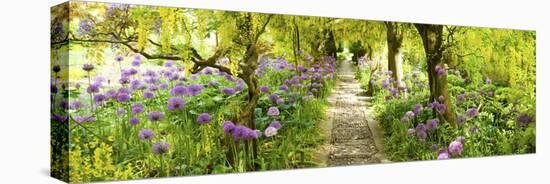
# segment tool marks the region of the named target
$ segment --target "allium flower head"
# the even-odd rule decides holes
[[[280,113],[278,108],[276,107],[270,107],[267,112],[268,115],[271,116],[278,116]]]
[[[440,66],[441,65],[437,65],[435,68],[435,71],[438,76],[441,76],[445,74],[445,68]]]
[[[467,120],[466,116],[465,116],[461,114],[462,115],[458,115],[457,118],[457,120],[459,124],[459,125],[463,125]]]
[[[170,92],[171,95],[174,96],[179,96],[183,95],[187,93],[187,88],[186,88],[183,86],[178,85],[173,88],[172,89]]]
[[[131,108],[132,109],[132,113],[135,115],[136,114],[138,114],[144,111],[144,105],[143,105],[140,103],[135,103],[137,104],[133,104]]]
[[[470,134],[471,133],[474,133],[478,131],[478,127],[476,125],[472,125],[469,129]]]
[[[407,111],[405,115],[405,116],[409,118],[409,119],[414,118],[415,114],[415,113],[411,111]]]
[[[223,88],[222,91],[223,93],[229,96],[231,96],[235,94],[236,93],[234,89],[230,88]]]
[[[171,110],[180,110],[184,108],[186,104],[186,102],[182,99],[178,97],[173,97],[168,100],[168,109]]]
[[[81,101],[72,101],[74,102],[70,102],[69,107],[69,108],[74,109],[79,109],[85,106],[83,104]]]
[[[274,128],[276,127],[271,127],[271,126],[267,128],[266,127],[264,135],[267,137],[271,137],[277,134],[278,129]]]
[[[148,119],[152,122],[156,122],[160,121],[164,118],[164,114],[162,112],[158,111],[152,111],[148,113]]]
[[[415,129],[411,128],[410,127],[407,131],[407,135],[409,136],[413,136],[415,133],[416,132]]]
[[[416,115],[420,114],[420,113],[423,109],[422,105],[420,104],[416,104],[413,109],[413,113]]]
[[[425,141],[427,137],[427,133],[424,131],[416,131],[417,135],[420,140],[420,141],[424,142]]]
[[[98,93],[100,88],[99,84],[93,83],[95,84],[90,84],[92,85],[88,86],[87,91],[87,93]]]
[[[456,141],[451,142],[448,149],[451,154],[452,155],[454,156],[461,155],[461,153],[463,149],[463,145],[460,141],[454,140]]]
[[[129,101],[131,97],[130,96],[128,93],[119,93],[117,96],[117,101],[121,102],[125,102]]]
[[[196,96],[200,94],[204,88],[202,85],[194,84],[187,86],[187,94],[185,95],[190,96]]]
[[[283,84],[283,85],[280,86],[280,90],[284,91],[288,91],[289,89],[289,87],[288,86]]]
[[[477,109],[478,108],[469,108],[468,110],[467,108],[466,114],[470,117],[474,117],[478,115],[479,113]]]
[[[150,129],[143,129],[138,132],[138,137],[143,140],[151,140],[154,136],[154,134],[152,130]]]
[[[207,113],[202,113],[197,117],[197,121],[199,124],[208,123],[211,121],[211,115]]]
[[[94,65],[92,64],[84,64],[82,68],[83,70],[89,72],[93,70],[94,69]]]
[[[523,113],[519,115],[516,119],[516,120],[520,126],[524,126],[524,127],[528,125],[533,122],[534,122],[533,118],[526,113]]]
[[[439,125],[439,121],[436,117],[435,119],[428,120],[427,122],[427,126],[426,126],[428,130],[433,130],[437,129],[438,123]]]
[[[97,120],[96,117],[91,114],[88,115],[78,116],[73,117],[74,120],[78,123],[86,123],[93,122]]]
[[[447,151],[443,151],[441,152],[440,152],[437,159],[440,160],[445,160],[450,158],[450,156],[448,152]]]
[[[150,91],[145,91],[143,94],[144,98],[150,99],[155,97],[154,93],[153,93]]]
[[[94,98],[94,102],[97,104],[104,102],[107,98],[105,95],[101,94],[95,94],[93,100]]]
[[[122,62],[124,59],[124,57],[120,55],[116,55],[118,56],[115,56],[114,60],[115,58],[115,61],[119,62]]]
[[[278,121],[272,121],[269,125],[269,127],[273,127],[277,129],[280,129],[282,126],[280,122]]]
[[[60,70],[60,66],[58,65],[54,65],[52,69],[54,71],[52,72],[58,73]]]
[[[280,97],[276,94],[273,94],[269,96],[269,100],[273,103],[276,103],[279,98]]]
[[[124,115],[126,112],[127,111],[123,108],[118,108],[116,111],[117,115],[120,116]]]
[[[152,151],[154,154],[161,155],[168,153],[168,152],[170,148],[170,144],[167,143],[163,141],[161,141],[152,145]]]
[[[426,129],[426,128],[425,124],[421,123],[420,123],[416,126],[416,130],[417,132],[420,131],[425,131]]]
[[[226,134],[230,134],[233,133],[233,132],[235,128],[235,124],[233,122],[229,121],[225,121],[222,125],[222,127],[224,131]]]
[[[130,125],[135,125],[139,124],[140,120],[138,118],[134,117],[130,119],[129,122]]]
[[[446,105],[442,103],[438,104],[437,104],[436,108],[439,113],[445,113],[446,109]]]
[[[260,91],[263,93],[269,93],[270,90],[268,86],[262,86],[261,88],[260,86]]]

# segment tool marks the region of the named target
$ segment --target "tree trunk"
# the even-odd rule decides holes
[[[387,34],[388,56],[388,70],[392,72],[392,78],[396,81],[393,84],[394,88],[403,87],[402,81],[402,56],[401,51],[403,35],[403,30],[398,29],[403,29],[398,23],[386,22]]]
[[[440,118],[441,119],[449,123],[454,127],[457,126],[456,122],[456,118],[453,107],[451,104],[450,96],[448,90],[447,78],[447,74],[445,71],[442,75],[438,75],[435,70],[435,66],[446,67],[442,59],[442,55],[443,51],[442,47],[443,33],[443,25],[437,25],[415,24],[415,28],[416,27],[422,39],[427,60],[427,70],[429,79],[430,91],[431,95],[430,96],[431,101],[440,101],[437,99],[441,96],[443,97],[443,101],[439,103],[444,103],[446,107],[445,111]]]

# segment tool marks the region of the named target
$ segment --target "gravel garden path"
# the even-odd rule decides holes
[[[324,127],[328,142],[325,146],[324,161],[326,166],[334,166],[357,165],[386,162],[383,152],[383,135],[374,117],[374,113],[370,102],[371,97],[361,96],[362,90],[357,80],[355,80],[355,76],[352,65],[349,61],[342,61],[337,71],[338,77],[337,85],[328,99],[330,106],[328,110],[328,117]]]

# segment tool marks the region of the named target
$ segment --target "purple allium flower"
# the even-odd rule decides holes
[[[143,140],[152,140],[154,136],[154,134],[152,130],[150,129],[143,129],[138,132],[138,137]]]
[[[131,63],[131,65],[135,67],[139,67],[141,63],[141,61],[139,60],[134,59]]]
[[[170,92],[171,95],[174,96],[179,96],[183,95],[187,93],[187,88],[184,88],[186,87],[180,85],[176,85]]]
[[[197,121],[199,124],[208,123],[211,121],[211,115],[207,113],[202,113],[197,117]]]
[[[125,114],[126,112],[127,111],[123,108],[119,108],[116,110],[116,114],[119,116],[121,116]]]
[[[172,67],[174,63],[172,62],[174,61],[168,60],[166,62],[165,60],[164,66],[167,67]]]
[[[409,119],[414,118],[415,114],[415,113],[411,111],[407,111],[405,114],[405,116],[409,118]]]
[[[413,113],[416,115],[419,115],[420,113],[423,109],[422,105],[420,104],[416,104],[413,109]]]
[[[385,96],[385,101],[390,101],[392,98],[392,96]]]
[[[143,94],[144,98],[150,99],[155,97],[154,93],[153,93],[150,91],[145,91]]]
[[[438,104],[437,105],[437,110],[438,112],[443,114],[444,112],[445,114],[446,106],[446,105],[442,103]]]
[[[469,108],[468,110],[467,108],[466,114],[470,117],[474,117],[478,115],[479,113],[477,109],[478,108]]]
[[[104,93],[110,98],[114,98],[112,99],[116,98],[117,93],[116,90],[112,89],[109,90],[105,92],[107,93]]]
[[[173,97],[168,100],[168,109],[173,111],[176,110],[180,110],[184,108],[186,104],[186,102],[182,99],[178,97]]]
[[[281,127],[281,125],[279,121],[272,121],[269,125],[269,127],[273,127],[277,129],[280,129]]]
[[[427,133],[424,131],[416,131],[417,135],[420,140],[420,141],[424,142],[425,141],[427,137]]]
[[[133,104],[131,108],[132,109],[132,113],[135,115],[136,114],[138,114],[144,111],[144,106],[142,104],[138,103],[134,104]]]
[[[428,108],[433,109],[437,107],[439,103],[434,101],[434,102],[429,103],[427,106]]]
[[[465,116],[461,114],[462,115],[458,115],[457,118],[457,120],[459,124],[459,125],[463,125],[467,120],[466,116]]]
[[[222,91],[223,93],[229,96],[234,95],[236,93],[234,89],[230,88],[223,88]]]
[[[278,129],[274,127],[269,126],[269,128],[268,126],[265,130],[265,133],[264,133],[266,137],[271,137],[277,134]]]
[[[152,145],[152,151],[154,154],[161,155],[168,153],[168,152],[170,148],[170,144],[167,143],[163,141],[161,141]]]
[[[243,88],[243,84],[241,80],[235,87],[235,90],[238,91],[242,91],[244,87]]]
[[[51,120],[56,121],[62,123],[66,122],[68,118],[68,116],[62,115],[58,115],[52,114],[51,119]]]
[[[281,85],[280,88],[280,90],[284,91],[288,91],[289,89],[290,88],[286,85]]]
[[[439,121],[436,117],[435,119],[432,119],[427,121],[427,125],[426,126],[428,130],[433,130],[437,129],[438,123],[439,125]]]
[[[166,89],[170,86],[166,83],[163,83],[159,85],[158,88],[162,89]]]
[[[209,83],[208,81],[208,86],[213,87],[218,85],[219,84],[215,81],[210,81]]]
[[[61,70],[59,65],[54,65],[52,69],[53,71],[53,72],[57,73]]]
[[[459,94],[456,98],[456,100],[457,104],[460,104],[466,100],[466,94],[464,93]]]
[[[463,145],[460,141],[454,140],[456,141],[451,142],[448,149],[449,149],[449,152],[454,156],[461,155],[462,149],[463,151]]]
[[[403,116],[400,120],[401,123],[408,123],[410,121],[409,117],[405,115],[406,116]]]
[[[87,114],[89,115],[77,116],[73,117],[74,120],[78,123],[86,123],[93,122],[97,120],[96,117],[91,114]]]
[[[92,85],[88,86],[87,91],[87,93],[95,93],[99,92],[100,87],[99,84],[93,83],[95,84],[90,84]]]
[[[437,65],[435,68],[435,72],[436,72],[438,76],[441,76],[445,74],[445,68],[440,66],[441,65]]]
[[[273,94],[269,96],[269,100],[273,103],[276,103],[279,98],[280,97],[276,94]]]
[[[69,108],[74,109],[79,109],[85,106],[83,104],[81,101],[72,101],[74,102],[70,102],[69,107]]]
[[[101,94],[95,94],[93,100],[94,98],[94,102],[98,104],[104,102],[107,98],[105,95]]]
[[[523,113],[519,115],[516,119],[516,121],[517,121],[519,125],[524,127],[528,125],[534,121],[533,118],[526,113]]]
[[[152,111],[148,113],[148,119],[152,122],[156,122],[160,121],[164,118],[164,114],[162,112],[158,111]]]
[[[202,85],[194,84],[190,85],[189,85],[187,89],[187,94],[185,95],[190,96],[196,96],[200,94],[204,88]]]
[[[416,130],[417,132],[421,131],[425,131],[426,129],[426,128],[425,124],[421,123],[420,123],[416,126]]]
[[[284,99],[280,98],[278,100],[277,98],[276,104],[279,105],[284,104]]]
[[[225,121],[222,125],[222,127],[224,131],[226,134],[230,134],[233,133],[233,132],[235,128],[235,124],[233,122],[229,121]]]
[[[138,118],[134,117],[130,119],[129,122],[130,125],[137,125],[140,121]]]
[[[117,96],[117,101],[121,102],[125,102],[129,101],[131,97],[130,96],[128,93],[119,93]]]
[[[448,152],[447,151],[443,151],[441,152],[440,152],[437,159],[440,160],[445,160],[450,158],[450,156]]]
[[[94,65],[92,64],[84,64],[82,68],[83,70],[89,72],[93,70],[94,69]]]
[[[435,151],[437,151],[439,148],[437,144],[433,144],[430,146],[430,150]]]
[[[470,134],[471,133],[474,133],[478,131],[478,127],[476,125],[472,125],[469,129]]]
[[[278,108],[276,107],[270,107],[267,112],[267,115],[272,116],[278,116],[280,113]]]
[[[410,127],[407,131],[407,135],[409,136],[413,136],[415,133],[415,129],[411,128]]]
[[[389,81],[387,80],[383,80],[381,84],[382,88],[387,89],[389,86]]]
[[[268,86],[263,86],[261,87],[260,88],[260,92],[263,93],[269,93],[270,90]]]
[[[76,83],[74,87],[77,89],[80,89],[80,83]]]
[[[124,57],[120,55],[116,55],[118,56],[115,56],[114,60],[115,58],[115,61],[119,62],[122,62],[124,59]]]

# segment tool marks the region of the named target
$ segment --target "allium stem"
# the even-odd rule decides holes
[[[91,112],[92,112],[96,111],[94,109],[93,103],[94,105],[93,96],[93,92],[91,92],[89,93],[90,99],[90,106]],[[88,87],[92,86],[91,85],[91,78],[89,70],[87,73],[89,74],[87,75],[88,81]]]

